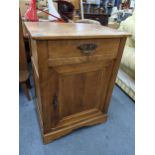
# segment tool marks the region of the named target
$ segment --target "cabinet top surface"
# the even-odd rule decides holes
[[[129,33],[113,29],[104,26],[92,24],[74,23],[61,23],[43,22],[25,22],[25,25],[30,35],[33,39],[39,40],[58,39],[74,39],[87,38],[107,38],[122,37],[129,36]]]

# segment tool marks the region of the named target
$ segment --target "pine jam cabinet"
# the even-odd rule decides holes
[[[44,143],[47,143],[65,135],[80,127],[92,125],[105,122],[107,119],[107,113],[110,100],[120,62],[127,36],[130,35],[125,32],[123,32],[99,25],[67,23],[36,22],[25,22],[25,25],[30,37],[31,50],[32,54],[32,63],[35,83],[36,99],[37,107]]]

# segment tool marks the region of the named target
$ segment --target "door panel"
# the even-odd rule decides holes
[[[101,70],[96,72],[93,72],[83,73],[76,75],[64,76],[60,77],[60,86],[59,90],[60,92],[59,96],[60,96],[61,117],[64,117],[75,114],[79,112],[80,112],[94,108],[99,104],[100,100],[100,95],[99,93],[101,89],[101,84],[100,86],[102,74]]]
[[[91,111],[98,111],[102,112],[102,108],[101,105],[103,105],[104,99],[106,93],[105,92],[108,85],[111,72],[109,72],[111,69],[113,61],[109,60],[109,62],[105,63],[108,65],[105,65],[104,61],[102,67],[101,66],[101,62],[96,63],[95,71],[93,66],[88,64],[82,65],[76,65],[64,66],[58,68],[53,68],[56,72],[57,70],[58,80],[58,95],[57,93],[58,101],[59,122],[62,126],[63,119],[64,120],[69,117],[69,118],[73,118],[75,116],[80,115],[78,116],[83,115],[83,113],[87,112],[89,113],[83,116],[85,117],[89,117],[87,116],[91,114]],[[88,71],[84,70],[85,66],[87,66]],[[78,120],[77,116],[76,118],[76,122]],[[92,70],[91,72],[91,68],[92,66]],[[74,70],[73,68],[75,68],[75,72]]]

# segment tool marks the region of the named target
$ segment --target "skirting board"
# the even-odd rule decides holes
[[[80,128],[80,127],[89,126],[105,122],[107,120],[107,116],[106,114],[102,115],[104,114],[101,115],[94,118],[90,119],[74,124],[58,130],[54,131],[51,132],[47,134],[43,134],[43,140],[44,144],[46,144],[58,138],[66,135],[67,134],[68,134],[74,130]]]

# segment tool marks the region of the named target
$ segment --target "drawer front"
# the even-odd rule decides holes
[[[112,38],[108,39],[104,39],[80,40],[60,40],[48,41],[49,55],[49,64],[55,66],[59,65],[72,64],[83,63],[81,62],[99,61],[105,59],[112,59],[116,58],[120,40],[119,38],[111,39]]]

